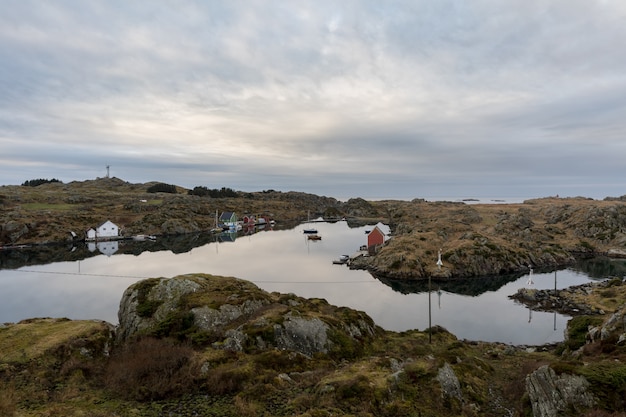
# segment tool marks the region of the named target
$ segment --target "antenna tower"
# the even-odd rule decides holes
[[[109,178],[109,170],[110,166],[108,165],[106,165],[107,175],[106,173],[106,178]]]

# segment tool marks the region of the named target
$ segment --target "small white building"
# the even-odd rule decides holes
[[[95,229],[91,228],[86,232],[87,236],[87,240],[107,239],[117,237],[119,236],[119,227],[115,224],[109,220],[108,220],[102,224]]]

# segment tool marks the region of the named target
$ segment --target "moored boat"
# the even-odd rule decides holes
[[[333,260],[333,264],[346,264],[349,260],[349,256],[347,255],[342,255],[337,259]]]

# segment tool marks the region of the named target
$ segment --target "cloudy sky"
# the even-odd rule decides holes
[[[111,175],[132,182],[160,181],[190,188],[197,186],[253,191],[269,189],[303,191],[340,198],[499,197],[585,196],[596,198],[626,195],[626,3],[622,0],[486,0],[204,1],[75,1],[0,0],[0,184],[19,184],[34,178],[57,178],[64,182],[104,177],[109,164]]]

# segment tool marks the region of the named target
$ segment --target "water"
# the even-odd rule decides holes
[[[144,278],[174,276],[189,273],[205,273],[242,278],[251,281],[265,290],[326,299],[329,303],[365,311],[383,328],[396,331],[428,328],[429,295],[424,284],[383,283],[364,271],[350,270],[344,265],[335,265],[331,262],[343,254],[352,254],[367,241],[365,231],[373,226],[350,227],[344,222],[314,224],[322,238],[319,242],[307,240],[301,226],[288,230],[265,231],[228,240],[228,236],[217,241],[209,235],[188,236],[170,240],[158,238],[156,242],[120,242],[118,247],[110,246],[101,248],[108,256],[93,248],[61,248],[59,253],[47,255],[56,261],[44,261],[40,253],[18,252],[3,254],[0,272],[0,322],[12,322],[35,317],[67,317],[73,319],[100,319],[117,324],[117,311],[123,291],[132,283]],[[440,325],[462,339],[536,345],[563,340],[563,332],[569,317],[553,313],[532,312],[507,297],[526,285],[527,274],[453,283],[439,288],[435,283],[431,295],[432,325]],[[596,279],[608,265],[593,264],[587,272],[571,269],[557,271],[556,278],[558,289]],[[554,288],[555,272],[535,273],[533,277],[535,288]],[[608,262],[614,272],[623,273],[623,261],[616,269],[614,263]]]

